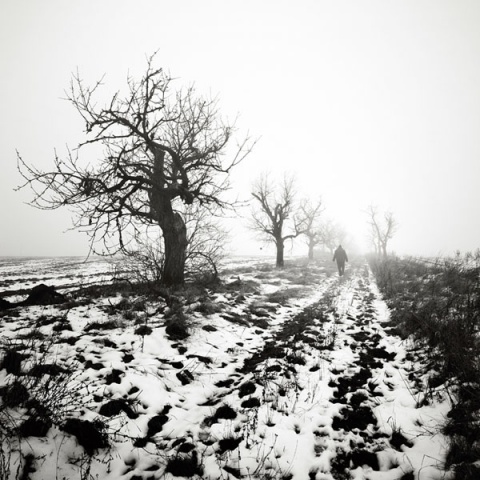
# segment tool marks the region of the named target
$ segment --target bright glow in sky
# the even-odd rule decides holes
[[[106,91],[123,89],[128,71],[135,75],[143,72],[146,56],[157,50],[160,63],[183,85],[195,82],[199,89],[218,94],[223,113],[231,119],[239,113],[238,127],[260,139],[252,155],[238,169],[233,183],[238,192],[246,195],[254,178],[263,171],[295,172],[302,194],[324,198],[325,216],[334,218],[353,234],[358,245],[365,244],[366,217],[364,211],[370,203],[394,213],[400,227],[390,246],[399,253],[433,255],[472,250],[480,247],[480,86],[480,4],[477,0],[374,1],[274,0],[132,1],[112,0],[72,2],[59,1],[2,0],[0,7],[1,90],[0,149],[2,163],[0,216],[3,223],[0,235],[0,255],[43,255],[86,254],[88,238],[78,233],[62,233],[71,225],[69,212],[40,212],[23,204],[31,197],[28,191],[12,192],[21,181],[16,169],[16,148],[25,160],[46,169],[52,161],[55,147],[61,153],[82,139],[83,124],[73,108],[62,99],[75,69],[91,84],[105,73]],[[250,232],[236,231],[237,244],[248,254],[260,249]]]

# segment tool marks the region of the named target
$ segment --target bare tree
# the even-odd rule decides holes
[[[109,254],[127,250],[129,239],[137,233],[140,226],[157,225],[161,228],[164,251],[162,282],[168,285],[183,284],[188,237],[185,221],[175,203],[179,201],[187,205],[198,204],[203,208],[230,206],[220,195],[227,189],[230,170],[244,159],[251,149],[248,137],[230,148],[236,126],[224,122],[219,116],[217,100],[198,97],[193,86],[172,92],[172,79],[160,68],[155,68],[153,56],[148,59],[146,72],[140,80],[127,79],[128,91],[124,97],[117,92],[105,106],[100,107],[97,100],[101,81],[90,87],[85,85],[78,73],[73,77],[67,99],[83,118],[86,128],[86,139],[73,154],[70,149],[65,159],[60,159],[56,154],[52,171],[42,171],[26,163],[17,152],[19,170],[26,181],[20,188],[30,185],[34,192],[33,206],[43,209],[54,209],[65,206],[73,207],[77,214],[74,227],[85,231],[90,235],[92,251],[96,251],[94,244],[100,240]],[[89,144],[99,144],[103,149],[102,157],[96,165],[82,164],[78,154]]]
[[[380,215],[377,206],[370,205],[367,210],[368,219],[370,227],[371,237],[376,253],[381,254],[386,257],[387,255],[387,247],[388,243],[393,237],[398,227],[398,224],[392,212],[385,212],[382,219],[379,218]]]
[[[343,243],[347,235],[347,234],[343,227],[330,219],[329,219],[321,224],[319,233],[321,241],[320,243],[324,245],[329,251],[332,255],[337,246]]]
[[[269,180],[266,174],[258,179],[253,186],[252,193],[253,198],[257,201],[256,205],[252,211],[252,229],[258,232],[268,241],[274,242],[276,249],[276,267],[284,267],[284,251],[285,241],[295,238],[302,233],[294,218],[295,184],[293,177],[284,176],[283,182],[276,188]]]
[[[315,204],[309,199],[304,199],[300,204],[297,216],[297,222],[306,238],[306,242],[308,247],[308,259],[313,261],[314,255],[314,249],[315,247],[323,242],[321,226],[319,220],[324,210],[321,198]]]

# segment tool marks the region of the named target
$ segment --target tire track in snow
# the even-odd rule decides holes
[[[369,267],[365,266],[344,283],[337,296],[335,311],[338,339],[336,348],[330,354],[330,378],[328,385],[333,389],[330,404],[332,421],[322,425],[321,438],[317,444],[319,450],[324,449],[329,459],[329,468],[321,464],[314,478],[354,479],[405,480],[412,479],[421,471],[422,479],[438,478],[442,475],[439,444],[430,451],[431,445],[416,444],[419,437],[425,435],[420,419],[424,413],[420,409],[421,385],[408,382],[407,377],[412,379],[413,364],[411,369],[404,363],[406,351],[399,338],[389,334],[392,327],[388,325],[388,309],[381,299]],[[426,414],[431,415],[436,406],[428,407]],[[431,420],[439,421],[442,415],[437,413]],[[417,419],[418,423],[414,426],[408,417]],[[436,452],[435,456],[428,456],[430,452]],[[402,410],[406,416],[402,418]]]
[[[361,266],[346,277],[330,280],[316,300],[277,326],[262,347],[243,360],[243,366],[230,376],[231,383],[220,383],[219,387],[228,387],[217,395],[209,414],[203,418],[197,438],[192,439],[211,478],[306,478],[327,479],[374,478],[389,479],[410,478],[414,469],[413,463],[405,452],[415,443],[394,426],[382,424],[376,416],[377,407],[386,401],[384,391],[394,391],[396,385],[389,381],[389,371],[398,369],[395,350],[379,318],[382,308],[367,266]]]

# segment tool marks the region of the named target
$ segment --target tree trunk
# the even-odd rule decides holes
[[[313,243],[309,243],[308,248],[309,246],[308,254],[308,258],[309,260],[313,260],[314,258],[314,245]]]
[[[155,154],[153,175],[151,177],[153,184],[152,190],[150,194],[150,205],[152,213],[155,216],[162,231],[164,242],[164,263],[162,275],[162,283],[169,286],[174,285],[180,285],[184,283],[184,276],[187,242],[187,235],[185,223],[181,215],[173,211],[172,204],[172,198],[165,192],[165,184],[163,170],[164,152],[156,149]]]
[[[184,277],[187,242],[187,235],[185,223],[182,218],[178,213],[174,213],[172,227],[162,229],[163,233],[165,250],[165,258],[162,277],[162,283],[169,286],[174,285],[180,285],[184,283]]]
[[[276,256],[276,267],[279,268],[283,268],[284,266],[284,243],[282,239],[277,239],[276,242],[277,255]]]

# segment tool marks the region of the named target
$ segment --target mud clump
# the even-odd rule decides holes
[[[92,456],[97,449],[105,448],[108,447],[107,435],[105,433],[105,425],[101,422],[98,421],[92,422],[86,420],[74,419],[73,418],[66,421],[62,428],[66,432],[76,437],[78,442],[84,449],[88,455]]]
[[[56,291],[54,287],[43,284],[39,284],[32,289],[27,299],[20,303],[23,305],[47,305],[64,303],[66,299],[64,295]]]

